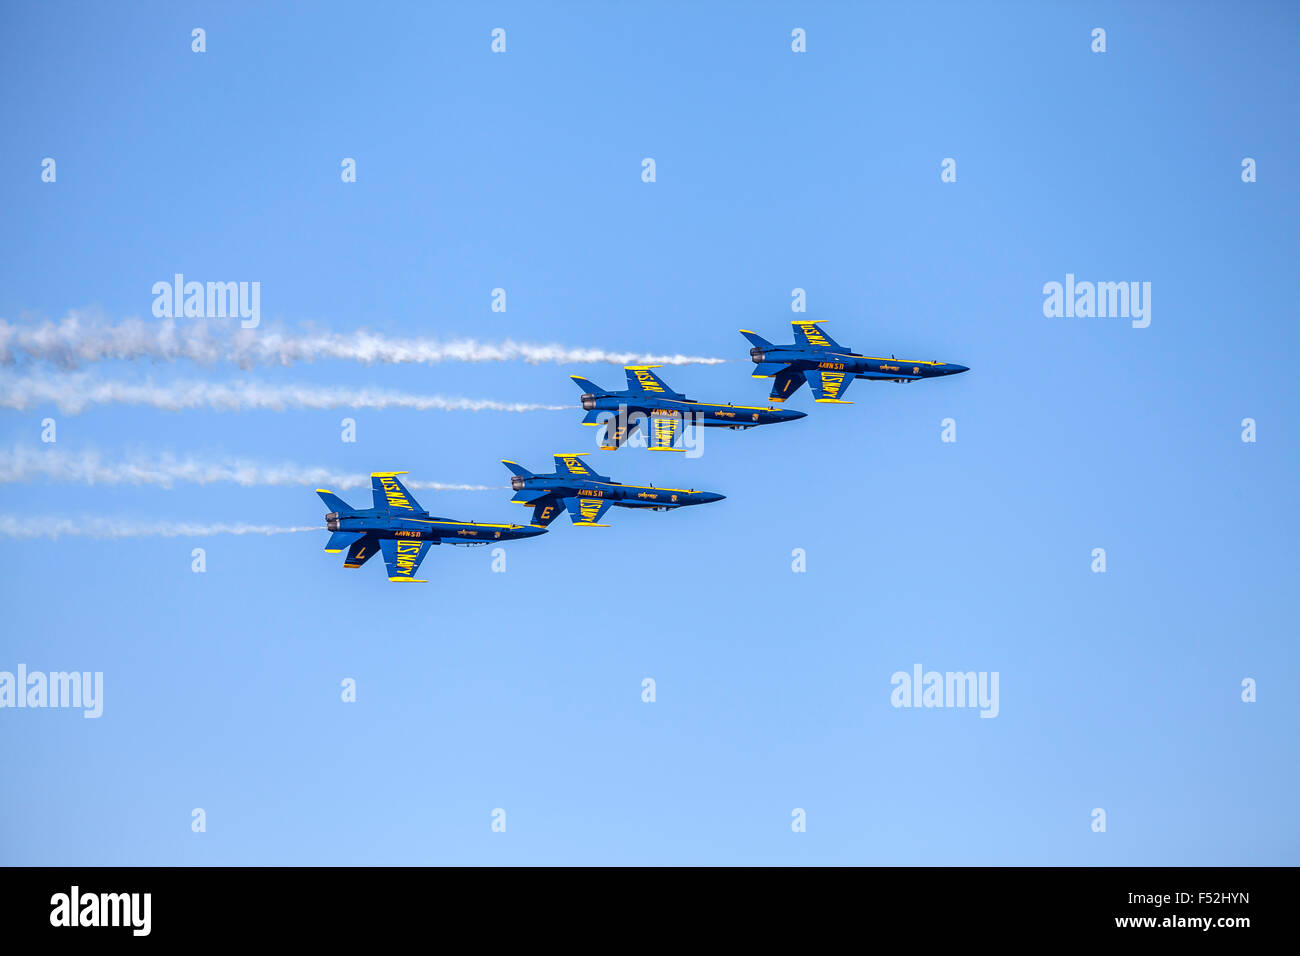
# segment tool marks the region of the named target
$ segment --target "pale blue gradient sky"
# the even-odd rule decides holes
[[[1290,4],[777,4],[285,6],[6,4],[0,28],[0,317],[33,322],[92,306],[111,318],[149,315],[152,283],[172,276],[261,281],[263,323],[725,355],[735,364],[665,370],[668,381],[693,397],[753,404],[769,384],[751,379],[741,327],[787,341],[790,289],[808,289],[809,315],[857,351],[961,362],[971,373],[907,387],[857,383],[851,408],[792,401],[808,419],[744,433],[709,433],[700,460],[628,450],[593,460],[615,479],[716,489],[727,501],[670,515],[613,511],[608,530],[568,527],[508,547],[508,573],[492,574],[486,550],[433,550],[420,588],[391,587],[378,567],[345,572],[319,536],[5,543],[0,563],[8,603],[0,668],[103,670],[105,713],[0,711],[0,863],[1296,864],[1297,824],[1296,480],[1297,10]],[[1,448],[38,443],[41,417],[59,419],[59,450],[230,455],[362,471],[408,468],[416,479],[504,485],[503,456],[533,467],[593,443],[578,413],[358,413],[358,443],[339,442],[339,413],[167,413],[109,406],[71,417],[45,407],[0,413]],[[0,485],[0,514],[314,524],[324,510],[310,488],[81,487]],[[323,363],[245,373],[267,383],[338,383],[519,401],[574,402],[571,372],[616,385],[615,366],[378,366]],[[890,674],[925,668],[1000,672],[1001,715],[891,709]],[[1043,318],[1041,287],[1065,276],[1153,283],[1153,322]],[[504,491],[420,495],[435,513],[492,521],[526,517]],[[230,380],[237,369],[103,363],[104,377]],[[339,183],[342,157],[358,159],[359,183]],[[359,703],[338,702],[343,677],[358,679]],[[1241,157],[1259,161],[1259,183],[1240,182]],[[792,27],[808,30],[808,54],[789,52]],[[508,29],[508,54],[488,52],[495,26]],[[190,573],[192,546],[207,548],[208,573]],[[1107,54],[1089,52],[1092,27],[1108,29]],[[58,183],[39,182],[43,156],[58,159]],[[1109,572],[1089,573],[1092,548],[1107,548]],[[1092,807],[1109,811],[1107,834],[1089,831]],[[207,810],[208,833],[190,833],[190,808]],[[1243,677],[1259,681],[1258,703],[1239,702]],[[958,183],[940,184],[939,162],[957,159]],[[207,54],[189,52],[193,26],[207,29]],[[507,834],[489,832],[492,808],[508,810]],[[495,286],[508,289],[508,313],[488,310]],[[942,418],[957,419],[957,444],[939,442]],[[807,809],[808,833],[789,832],[793,807]],[[657,159],[658,183],[640,182],[642,157]],[[807,574],[790,572],[791,549],[807,550]],[[1258,420],[1258,444],[1238,438],[1246,416]],[[656,704],[639,700],[645,676],[659,682]]]

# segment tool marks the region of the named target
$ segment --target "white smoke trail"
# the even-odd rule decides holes
[[[152,485],[167,488],[177,483],[209,484],[231,483],[246,487],[268,486],[322,488],[340,490],[371,487],[369,473],[344,473],[321,467],[309,467],[291,464],[268,465],[240,459],[221,461],[206,460],[165,454],[149,459],[139,456],[117,461],[106,460],[94,451],[70,453],[51,445],[38,449],[25,445],[16,445],[0,458],[0,484],[46,480],[59,483]],[[507,487],[404,479],[404,483],[410,490],[456,491],[502,490]]]
[[[368,364],[523,361],[532,364],[591,363],[677,365],[714,365],[727,359],[677,354],[656,354],[505,341],[493,343],[466,338],[446,341],[424,338],[396,338],[363,330],[345,333],[325,331],[291,332],[273,328],[243,329],[237,323],[196,319],[126,319],[115,324],[74,311],[58,322],[49,321],[33,326],[20,326],[0,319],[0,364],[10,365],[22,359],[51,362],[69,369],[96,361],[150,359],[163,362],[190,360],[202,363],[232,362],[244,367],[291,364],[326,359],[342,359]]]
[[[98,517],[91,517],[79,519],[26,517],[22,518],[0,514],[0,537],[24,539],[70,536],[116,539],[139,537],[203,537],[219,535],[269,535],[328,530],[320,526],[295,526],[291,527],[248,524],[206,524],[179,522],[135,522]]]
[[[213,383],[194,381],[128,383],[98,380],[82,374],[0,379],[0,407],[21,410],[43,403],[53,403],[66,414],[77,414],[92,406],[106,404],[143,405],[170,411],[200,408],[231,411],[304,409],[323,410],[342,408],[390,409],[523,412],[570,409],[576,406],[512,402],[396,392],[381,389],[334,386],[269,385],[252,382]]]

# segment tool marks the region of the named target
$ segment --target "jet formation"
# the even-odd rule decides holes
[[[481,523],[430,516],[396,477],[407,472],[372,472],[373,508],[355,510],[329,490],[316,489],[330,511],[326,516],[329,553],[347,552],[343,567],[357,569],[377,553],[383,554],[390,582],[420,581],[415,575],[430,546],[443,543],[469,545],[533,537],[545,533],[554,519],[567,510],[574,527],[597,527],[610,507],[668,510],[723,500],[725,495],[707,491],[623,484],[596,472],[579,453],[553,455],[555,470],[548,474],[535,473],[514,461],[502,460],[511,473],[512,503],[533,507],[530,525]],[[683,451],[676,446],[686,424],[739,429],[806,418],[805,412],[777,408],[694,401],[671,388],[654,370],[660,365],[626,365],[627,390],[607,391],[582,376],[570,376],[582,390],[583,425],[604,428],[599,448],[617,451],[643,426],[647,431],[650,451]],[[794,320],[794,343],[777,346],[751,330],[739,330],[752,344],[753,377],[775,379],[767,401],[781,404],[807,383],[817,403],[850,404],[843,396],[854,379],[907,383],[966,372],[967,366],[926,360],[906,360],[862,355],[834,341],[816,321]]]

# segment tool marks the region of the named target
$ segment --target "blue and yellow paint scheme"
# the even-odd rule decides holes
[[[752,344],[750,355],[756,366],[753,377],[775,379],[768,401],[783,403],[806,382],[819,403],[851,404],[843,396],[854,379],[907,383],[928,378],[957,374],[969,370],[966,366],[940,362],[864,356],[838,344],[815,321],[793,320],[795,342],[789,345],[775,345],[750,330],[739,330]]]
[[[684,451],[676,445],[685,424],[692,421],[705,426],[744,429],[766,424],[791,421],[805,417],[806,413],[791,410],[694,401],[674,390],[653,370],[661,366],[625,366],[628,388],[623,391],[606,391],[587,379],[575,375],[571,377],[584,392],[580,401],[586,413],[583,425],[605,428],[600,447],[604,450],[619,450],[643,422],[649,433],[651,451]],[[613,417],[601,420],[604,413],[613,413]]]
[[[532,526],[545,529],[561,512],[567,511],[575,527],[608,527],[598,523],[610,506],[659,510],[667,510],[724,500],[724,495],[691,489],[661,488],[623,484],[598,473],[578,454],[554,454],[555,471],[550,474],[536,474],[516,462],[502,460],[512,473],[511,486],[515,493],[511,503],[533,506]]]
[[[414,498],[397,477],[407,472],[372,472],[373,508],[356,510],[328,489],[317,489],[317,493],[330,510],[326,517],[326,528],[332,533],[325,547],[327,553],[345,553],[344,568],[359,568],[377,553],[382,553],[390,582],[428,583],[414,576],[431,545],[441,544],[470,545],[532,537],[545,533],[545,526],[469,522],[431,516]]]

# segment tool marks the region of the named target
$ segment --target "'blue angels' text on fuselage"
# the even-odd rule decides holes
[[[792,323],[796,341],[789,345],[775,345],[753,331],[740,330],[752,345],[750,356],[757,367],[752,374],[757,378],[775,378],[768,401],[783,402],[807,382],[817,402],[848,404],[843,397],[853,379],[862,379],[906,383],[928,378],[952,375],[969,370],[966,366],[935,361],[903,360],[860,355],[837,343],[815,322],[795,319]]]
[[[650,451],[683,451],[677,445],[684,426],[692,423],[709,427],[750,428],[759,425],[791,421],[804,417],[806,413],[790,410],[694,401],[674,390],[652,370],[660,366],[626,366],[628,389],[621,391],[607,391],[581,376],[570,376],[585,391],[580,400],[585,413],[583,425],[600,426],[604,412],[614,415],[603,422],[605,430],[601,444],[603,450],[616,450],[624,445],[641,425],[648,431]]]
[[[512,472],[511,488],[515,492],[512,503],[533,506],[532,524],[545,529],[562,511],[567,510],[574,526],[599,527],[598,521],[611,506],[663,510],[719,501],[724,495],[691,489],[659,488],[622,484],[597,473],[576,454],[555,454],[555,472],[548,474],[535,474],[516,462],[504,460],[503,464]]]
[[[420,506],[396,476],[406,472],[372,473],[373,508],[356,510],[329,490],[316,489],[330,511],[326,516],[326,527],[332,534],[324,549],[330,553],[346,552],[344,568],[359,568],[378,552],[383,554],[390,581],[423,583],[415,575],[430,546],[447,542],[453,544],[481,544],[536,536],[545,532],[545,527],[460,521],[432,516]]]

